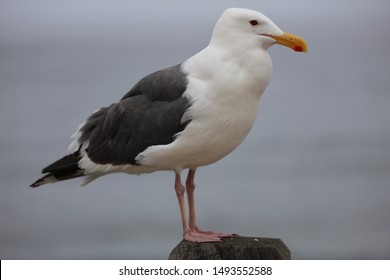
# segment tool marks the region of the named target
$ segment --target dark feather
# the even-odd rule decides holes
[[[42,170],[42,173],[49,173],[39,179],[30,186],[34,188],[46,183],[46,179],[50,177],[54,177],[55,181],[59,181],[79,177],[84,175],[83,170],[79,168],[78,163],[80,156],[79,151],[74,153],[66,156],[62,158],[51,164]]]
[[[81,135],[79,139],[80,149],[83,143],[88,142],[87,154],[92,161],[98,164],[111,164],[115,165],[126,164],[137,164],[135,157],[149,146],[169,144],[174,141],[175,135],[184,130],[189,121],[181,122],[183,115],[190,105],[190,101],[183,96],[187,85],[186,75],[181,71],[181,64],[152,73],[141,80],[118,102],[103,108],[92,114],[81,129]],[[83,176],[85,172],[79,167],[80,155],[80,150],[60,159],[43,169],[42,173],[48,173],[30,186],[37,187],[54,179],[58,181]]]
[[[137,95],[143,95],[152,101],[172,101],[182,96],[183,92],[186,90],[187,84],[186,74],[181,70],[181,64],[157,71],[146,76],[139,81],[122,99],[123,100],[127,98],[133,97]]]
[[[90,116],[81,130],[80,143],[89,142],[87,153],[91,160],[99,164],[111,164],[115,165],[126,164],[137,164],[135,157],[149,146],[169,144],[174,141],[175,134],[182,131],[188,123],[181,123],[182,116],[189,106],[189,100],[182,96],[186,88],[187,83],[185,74],[180,69],[180,64],[173,67],[158,71],[147,76],[138,82],[119,102],[103,108]]]
[[[79,151],[77,151],[58,160],[46,167],[42,170],[42,173],[50,173],[56,176],[60,176],[75,172],[81,170],[78,165],[78,161],[80,160],[80,156]]]

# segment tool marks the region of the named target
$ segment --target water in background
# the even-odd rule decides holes
[[[95,3],[92,7],[84,1],[67,1],[62,4],[41,0],[32,5],[27,1],[2,1],[0,12],[0,233],[0,259],[166,259],[170,251],[182,239],[179,211],[173,187],[173,173],[165,172],[139,176],[109,175],[85,188],[79,188],[80,180],[74,180],[35,189],[27,188],[39,175],[41,169],[65,153],[70,136],[84,119],[96,109],[116,101],[139,79],[152,71],[181,62],[207,45],[214,24],[224,8],[237,5],[233,0],[220,3],[164,1],[164,5],[146,1],[112,4]],[[271,1],[240,1],[240,6],[262,10],[282,28],[305,38],[310,47],[309,54],[298,54],[280,46],[273,46],[274,76],[262,100],[258,119],[250,135],[236,151],[218,163],[198,169],[196,194],[199,224],[203,227],[250,236],[279,237],[289,246],[295,259],[390,259],[390,203],[390,83],[389,79],[390,39],[387,28],[390,20],[386,13],[389,7],[386,1],[331,1],[321,2],[301,0],[282,9]]]

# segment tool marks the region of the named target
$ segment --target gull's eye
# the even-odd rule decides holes
[[[255,26],[259,25],[259,22],[257,20],[252,20],[248,22],[253,26]]]

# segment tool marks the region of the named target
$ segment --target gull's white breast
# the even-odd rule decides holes
[[[185,94],[190,100],[192,104],[183,117],[184,120],[191,120],[184,130],[178,134],[175,141],[167,145],[161,145],[149,147],[135,158],[140,164],[159,169],[167,169],[180,170],[184,168],[194,168],[215,162],[227,155],[237,147],[247,135],[252,127],[257,115],[260,97],[268,83],[272,70],[272,65],[267,52],[256,53],[257,57],[253,60],[244,61],[240,58],[234,59],[224,59],[215,55],[208,55],[215,50],[206,49],[193,57],[183,64],[183,69],[188,75],[188,85]],[[212,56],[215,60],[207,60]],[[250,67],[244,63],[251,63]]]

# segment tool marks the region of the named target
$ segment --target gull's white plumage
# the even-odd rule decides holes
[[[253,59],[259,62],[262,67],[248,71],[244,62],[239,59],[235,60],[224,60],[224,58],[209,54],[217,51],[214,46],[209,46],[200,53],[191,58],[183,64],[183,69],[188,75],[188,85],[187,90],[184,94],[194,103],[187,113],[192,120],[184,131],[180,132],[175,141],[168,145],[156,146],[149,147],[137,157],[141,165],[154,166],[158,169],[169,169],[179,171],[185,168],[194,168],[215,162],[227,155],[240,144],[250,130],[255,120],[258,109],[259,99],[265,88],[271,75],[271,62],[267,53],[263,51],[254,52]],[[202,64],[197,64],[201,60],[207,61],[215,69],[208,69],[210,77],[198,78],[196,73],[202,73]],[[233,69],[230,73],[223,70],[227,69]]]
[[[307,47],[304,41],[300,38],[282,31],[266,16],[256,11],[232,8],[226,10],[216,24],[209,45],[204,49],[181,64],[161,72],[156,72],[144,78],[118,103],[95,112],[74,134],[73,141],[69,147],[69,155],[42,170],[49,173],[34,183],[32,187],[81,176],[87,176],[85,184],[107,173],[120,172],[135,174],[147,173],[160,170],[173,170],[175,174],[175,189],[179,203],[185,239],[196,242],[221,241],[220,237],[233,235],[200,230],[196,224],[194,202],[194,178],[196,168],[216,162],[234,150],[248,134],[255,121],[259,106],[259,100],[269,82],[272,72],[272,63],[267,49],[277,42],[298,51],[306,51]],[[187,220],[184,202],[184,187],[181,182],[180,172],[184,169],[189,169],[186,185],[189,209],[189,220]],[[127,132],[130,136],[138,131],[141,135],[130,151],[128,145],[133,139],[123,143]],[[156,131],[149,131],[145,123],[154,122]],[[144,146],[148,141],[149,132],[154,144]],[[133,119],[141,118],[142,124],[134,124]],[[171,91],[167,91],[163,84],[168,82]],[[154,117],[150,112],[157,109],[158,116]],[[170,116],[167,112],[173,112],[178,119]],[[134,127],[136,131],[128,131],[128,127]],[[161,132],[161,127],[167,126],[166,130]],[[114,120],[123,120],[120,125]],[[118,148],[127,154],[118,153]],[[151,90],[149,83],[154,83]],[[114,131],[117,138],[112,137]],[[185,79],[185,90],[183,85]]]
[[[272,74],[272,62],[266,48],[274,43],[272,39],[258,36],[257,32],[267,32],[271,30],[278,35],[283,33],[267,17],[255,11],[231,8],[225,11],[223,15],[216,25],[209,45],[203,50],[187,60],[182,65],[182,69],[187,75],[188,85],[184,94],[192,101],[192,105],[183,117],[192,119],[186,129],[178,134],[175,141],[167,145],[161,145],[151,146],[137,156],[136,160],[141,166],[130,165],[118,166],[96,164],[89,160],[88,156],[85,152],[79,165],[97,178],[96,173],[121,172],[137,174],[161,170],[174,170],[178,172],[186,168],[194,168],[216,162],[228,154],[238,146],[249,132],[255,120],[258,109],[259,99],[267,86]],[[255,31],[245,23],[249,14],[252,18],[261,19],[263,31]],[[237,22],[245,21],[241,28],[237,28]],[[78,145],[71,144],[74,148]]]

